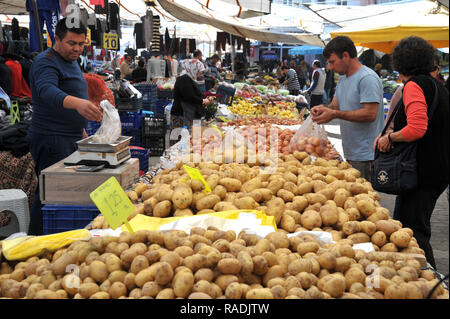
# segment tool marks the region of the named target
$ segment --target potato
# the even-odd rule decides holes
[[[58,294],[57,296],[56,292],[46,289],[38,291],[37,291],[33,299],[58,299]]]
[[[89,299],[110,299],[111,297],[108,292],[103,291],[99,291],[99,292],[93,294]]]
[[[284,189],[280,189],[276,194],[277,196],[281,198],[286,202],[292,202],[295,196],[295,194],[289,191]]]
[[[174,214],[172,215],[175,217],[188,216],[192,216],[194,215],[191,209],[185,208],[187,209],[179,209],[175,210]]]
[[[285,230],[290,233],[292,233],[295,231],[296,227],[296,222],[293,217],[285,213],[282,215],[281,222],[281,228]]]
[[[411,237],[409,233],[405,231],[399,230],[397,231],[392,233],[389,240],[393,243],[398,247],[400,248],[404,248],[408,247],[411,240]]]
[[[316,253],[319,249],[320,247],[318,243],[316,242],[300,242],[296,247],[297,252],[300,253],[301,256],[303,256],[308,253]]]
[[[295,196],[292,202],[293,206],[293,209],[300,213],[302,213],[304,210],[309,204],[308,200],[303,196]]]
[[[262,184],[261,176],[260,178],[259,176],[249,180],[242,185],[241,190],[241,191],[245,193],[249,193],[259,188],[261,188],[261,182]]]
[[[381,247],[385,245],[387,239],[385,233],[381,231],[378,231],[374,233],[371,238],[371,242],[379,247]]]
[[[376,231],[376,227],[375,223],[368,221],[363,221],[359,224],[362,232],[366,233],[367,235],[372,236]]]
[[[320,227],[322,224],[322,220],[320,215],[318,212],[311,210],[306,210],[301,216],[301,225],[309,230],[312,230],[313,228]]]
[[[355,233],[347,237],[347,238],[351,240],[353,244],[366,243],[371,241],[369,236],[365,233],[358,232],[360,233]]]
[[[190,294],[187,299],[212,299],[211,296],[205,293],[201,292],[194,292]]]
[[[346,285],[346,283],[344,277],[340,274],[333,274],[325,276],[318,281],[318,288],[324,292],[328,293],[331,296],[335,298],[342,296],[345,291]]]
[[[284,201],[280,198],[276,197],[267,202],[267,210],[265,211],[266,215],[270,216],[274,216],[277,224],[278,225],[280,224],[283,213],[285,209],[285,205]]]
[[[173,270],[170,264],[166,262],[162,261],[163,262],[159,262],[155,268],[155,280],[159,285],[163,286],[165,285],[171,281],[173,276]]]
[[[222,199],[220,200],[224,200],[227,194],[227,189],[225,187],[221,185],[218,185],[214,188],[213,193],[213,194],[217,195]]]
[[[355,233],[359,233],[361,230],[360,223],[356,221],[350,221],[345,223],[344,222],[342,230],[344,233],[344,234],[348,236],[353,234]]]
[[[241,299],[241,298],[243,294],[243,290],[240,283],[234,282],[229,285],[228,286],[225,291],[225,297],[228,299]]]
[[[158,264],[157,262],[150,267],[142,270],[137,274],[136,274],[134,279],[136,287],[142,288],[145,283],[149,281],[154,281],[155,277],[155,269]]]
[[[187,271],[182,271],[184,272],[177,273],[174,278],[173,281],[173,289],[175,296],[185,298],[188,296],[191,291],[193,287],[194,281],[194,276],[191,272]]]
[[[335,190],[334,198],[333,199],[337,206],[343,208],[346,201],[350,194],[346,189],[342,188]]]
[[[126,296],[127,294],[127,287],[121,282],[116,282],[112,284],[109,290],[109,295],[110,295],[112,299],[118,299],[123,296]]]
[[[358,200],[356,204],[358,209],[362,215],[366,216],[364,217],[369,217],[377,211],[373,202],[368,200]]]
[[[139,198],[138,194],[134,191],[130,191],[126,192],[126,193],[131,201],[133,202],[131,203],[137,203],[137,202]]]
[[[220,200],[221,200],[219,196],[214,194],[210,194],[200,199],[196,202],[196,207],[198,211],[205,209],[212,209],[216,204],[220,202]]]
[[[388,243],[386,244],[381,247],[381,251],[388,252],[398,252],[398,249],[394,243]]]
[[[389,236],[396,231],[400,229],[401,228],[397,225],[391,220],[380,220],[375,222],[376,228],[377,226],[377,231],[381,231],[385,233],[387,237],[388,236]]]
[[[222,178],[219,182],[219,184],[225,187],[228,192],[238,192],[240,191],[242,187],[242,183],[239,179],[231,178]]]
[[[62,275],[66,273],[66,267],[72,264],[77,264],[78,258],[78,253],[75,251],[70,251],[64,254],[53,263],[52,264],[52,270],[55,275]],[[16,268],[17,270],[17,265]]]
[[[109,274],[105,263],[96,260],[92,262],[89,266],[89,276],[93,279],[98,283],[102,283],[103,282],[107,279]]]
[[[271,290],[266,288],[259,288],[255,289],[252,289],[246,293],[246,299],[273,299],[273,296]]]
[[[191,188],[185,184],[181,184],[176,187],[175,188],[171,199],[173,204],[175,208],[181,209],[185,209],[189,207],[191,205],[193,198],[193,193]]]
[[[172,203],[168,200],[164,200],[156,204],[153,210],[153,216],[157,217],[161,217],[161,218],[169,216],[170,213],[172,208]]]
[[[222,201],[220,202],[219,202],[213,207],[214,211],[219,212],[231,210],[237,210],[238,208],[234,205],[231,203]]]
[[[254,256],[252,259],[254,267],[254,273],[257,275],[263,275],[268,271],[269,267],[267,260],[262,256]]]
[[[263,188],[259,188],[254,190],[256,191],[262,195],[262,200],[266,202],[272,199],[273,195],[273,194],[269,189]]]
[[[310,205],[315,205],[313,204],[319,203],[323,205],[327,200],[327,199],[323,194],[315,193],[309,193],[305,195],[305,196],[308,201]]]
[[[355,283],[359,283],[364,286],[366,279],[366,275],[362,270],[355,267],[351,267],[345,274],[346,289],[352,292],[351,289]]]
[[[142,288],[141,293],[142,296],[155,297],[157,296],[159,292],[163,289],[158,283],[154,281],[149,281],[151,282],[146,282]]]
[[[283,186],[285,182],[282,178],[275,177],[275,179],[272,179],[269,183],[267,187],[272,193],[274,195],[276,195],[280,189],[282,189]]]
[[[252,197],[248,196],[244,196],[244,197],[237,199],[232,203],[239,209],[250,209],[252,210],[256,208],[258,204],[257,203]]]
[[[320,208],[320,214],[323,226],[330,226],[335,225],[338,221],[338,213],[337,208],[332,206],[333,205],[325,205]]]
[[[231,258],[227,258],[220,260],[217,265],[218,270],[222,273],[225,274],[231,274],[235,275],[240,273],[242,266],[238,259]]]

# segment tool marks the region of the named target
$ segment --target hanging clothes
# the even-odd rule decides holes
[[[3,42],[4,40],[4,34],[2,24],[0,20],[0,42]]]
[[[22,72],[22,68],[21,64],[17,61],[11,59],[7,59],[5,64],[8,66],[11,72],[11,96],[22,97],[26,96],[31,98],[31,91],[23,76]]]
[[[142,23],[136,23],[134,26],[133,36],[135,37],[136,48],[138,49],[147,47],[145,45],[145,40],[143,35],[144,27]]]
[[[151,50],[153,54],[161,54],[161,45],[162,45],[160,33],[159,31],[160,27],[160,18],[157,14],[156,16],[153,16],[152,33],[152,43]]]
[[[194,39],[189,39],[189,53],[193,53],[196,49],[196,40]]]
[[[171,40],[168,28],[166,28],[165,33],[165,37],[164,35],[165,41],[165,48],[164,53],[166,54],[170,54],[169,52],[171,45],[171,41],[173,40]]]
[[[229,34],[226,32],[217,32],[216,47],[216,51],[221,51],[219,50],[225,51],[227,42],[228,37],[229,39]]]
[[[119,36],[120,39],[121,37],[120,19],[119,12],[119,6],[115,3],[111,3],[110,1],[109,6],[109,14],[110,28],[111,30],[115,30]]]
[[[184,56],[188,55],[187,50],[187,39],[181,39],[180,48],[179,53],[183,56]]]
[[[41,31],[43,30],[44,20],[47,27],[48,36],[49,35],[53,44],[55,43],[54,32],[55,34],[56,25],[59,20],[59,16],[61,11],[59,0],[37,0],[37,4],[39,16],[39,24]],[[38,44],[37,33],[35,29],[34,9],[31,0],[26,0],[26,8],[29,13],[30,11],[30,42],[29,51],[34,52],[38,51],[39,46]]]
[[[153,32],[152,28],[153,18],[153,14],[151,10],[147,10],[146,15],[140,18],[144,26],[144,33],[143,31],[145,44],[147,49],[150,50],[150,44],[152,40]]]

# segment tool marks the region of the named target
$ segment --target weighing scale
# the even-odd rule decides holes
[[[110,144],[101,144],[93,142],[93,136],[76,142],[79,149],[64,160],[64,165],[71,166],[84,165],[77,168],[78,171],[91,171],[91,172],[100,170],[105,167],[110,168],[115,168],[132,157],[129,146],[132,137],[122,136],[115,142]]]

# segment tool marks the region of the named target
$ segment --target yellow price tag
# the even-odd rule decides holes
[[[212,191],[202,175],[198,169],[193,168],[186,165],[183,165],[183,167],[187,173],[190,177],[190,178],[194,180],[194,179],[199,180],[204,184],[205,188],[204,192],[207,193],[211,193]]]
[[[116,34],[109,33],[105,33],[103,36],[103,43],[104,49],[115,50],[119,50],[119,46],[118,35]]]
[[[229,121],[229,120],[221,116],[217,117],[223,121],[223,122],[228,123]]]
[[[103,215],[112,229],[114,230],[121,226],[124,223],[127,227],[130,233],[134,232],[129,224],[127,220],[128,216],[134,211],[134,206],[120,185],[115,177],[111,177],[90,194],[90,197]]]
[[[221,135],[223,138],[224,134],[216,125],[212,124],[211,123],[211,127],[218,131]]]

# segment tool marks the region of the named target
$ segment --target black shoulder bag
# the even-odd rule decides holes
[[[390,152],[380,152],[377,148],[375,151],[375,159],[373,163],[371,181],[373,188],[377,191],[389,194],[398,194],[416,189],[418,187],[417,160],[417,153],[418,142],[404,142],[396,143]],[[433,80],[436,91],[432,105],[428,110],[428,122],[431,119],[438,103],[438,96],[439,92],[436,85]],[[399,110],[404,104],[400,101],[396,106],[382,132],[381,136],[385,135],[387,129]]]

